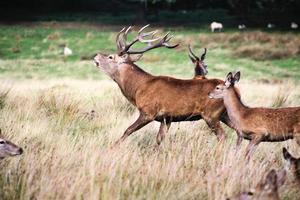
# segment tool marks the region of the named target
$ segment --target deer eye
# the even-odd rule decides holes
[[[218,90],[221,88],[218,86],[215,88]]]
[[[108,56],[109,59],[113,59],[113,56],[111,55]]]
[[[0,144],[5,144],[5,141],[0,141]]]

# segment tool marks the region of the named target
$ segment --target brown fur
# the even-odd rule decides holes
[[[264,108],[260,107],[252,108],[245,106],[241,101],[239,93],[234,86],[236,81],[233,76],[229,77],[227,76],[226,82],[216,87],[216,89],[209,95],[212,97],[219,97],[223,98],[226,109],[231,122],[239,134],[239,137],[251,140],[247,149],[247,155],[251,156],[250,155],[259,143],[264,141],[269,142],[286,141],[284,140],[296,138],[295,139],[300,146],[300,107],[293,107],[273,109],[274,108]]]

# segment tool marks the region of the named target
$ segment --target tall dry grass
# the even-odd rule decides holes
[[[204,122],[173,123],[170,131],[159,150],[154,149],[155,139],[159,124],[152,123],[131,136],[117,148],[109,148],[111,144],[119,138],[127,127],[137,116],[137,112],[122,95],[116,85],[108,81],[66,81],[38,81],[13,82],[0,86],[0,92],[12,88],[5,98],[5,103],[0,113],[0,126],[7,137],[24,148],[24,155],[3,160],[0,164],[0,199],[180,199],[223,199],[255,186],[266,173],[272,168],[279,169],[283,167],[283,161],[281,153],[282,146],[288,146],[294,155],[299,155],[299,149],[293,141],[289,141],[281,143],[264,143],[260,144],[252,160],[247,164],[244,159],[245,147],[247,143],[244,140],[242,150],[236,153],[234,144],[236,137],[233,131],[226,128],[229,138],[224,144],[219,144]],[[272,105],[273,96],[283,85],[271,85],[259,83],[245,83],[241,85],[242,98],[249,105]],[[289,199],[297,199],[300,194],[299,190],[289,180],[280,190],[280,196]],[[286,103],[290,105],[300,104],[299,93],[299,86],[293,85],[294,89],[289,95],[289,99]]]

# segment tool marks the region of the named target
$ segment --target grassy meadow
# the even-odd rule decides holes
[[[122,27],[80,23],[65,23],[51,22],[24,24],[10,26],[0,25],[0,127],[5,137],[24,148],[24,154],[18,157],[4,159],[0,163],[0,199],[8,200],[21,199],[190,199],[223,199],[254,187],[269,170],[283,168],[282,147],[287,147],[296,156],[300,156],[295,140],[278,143],[261,143],[248,164],[244,158],[245,148],[248,142],[244,140],[241,151],[235,152],[236,135],[234,131],[224,126],[229,137],[225,143],[219,144],[216,138],[203,121],[191,122],[173,123],[159,150],[155,149],[155,138],[160,124],[154,122],[132,135],[126,141],[116,148],[109,148],[137,116],[138,112],[122,95],[117,85],[102,72],[96,69],[91,61],[91,57],[99,51],[113,53],[115,49],[115,34]],[[296,32],[269,32],[265,30],[248,30],[242,33],[235,30],[227,30],[223,33],[211,34],[205,29],[174,27],[165,28],[156,27],[164,32],[171,30],[175,37],[174,41],[182,43],[176,50],[170,50],[161,48],[145,54],[138,65],[147,71],[156,75],[168,75],[180,78],[191,78],[193,74],[193,66],[187,55],[187,44],[191,44],[199,55],[203,47],[209,48],[206,59],[210,77],[224,78],[229,71],[241,70],[242,74],[239,85],[243,101],[250,106],[271,106],[275,107],[300,105],[300,34]],[[299,199],[300,191],[293,181],[292,175],[288,173],[288,179],[279,192],[282,199]],[[64,43],[73,50],[73,55],[65,57],[62,52]]]

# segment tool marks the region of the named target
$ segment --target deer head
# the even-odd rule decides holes
[[[208,73],[207,66],[204,62],[206,54],[207,49],[205,48],[204,47],[204,52],[199,59],[198,55],[197,57],[195,54],[192,50],[190,46],[190,45],[188,46],[189,50],[189,56],[192,62],[194,63],[195,67],[194,69],[195,73],[195,77],[198,76],[204,76]]]
[[[284,183],[286,179],[286,172],[285,170],[281,170],[277,172],[273,169],[267,175],[265,179],[258,184],[253,193],[253,199],[270,200],[279,200],[279,196],[278,191],[279,187],[281,187]]]
[[[281,170],[277,172],[273,169],[267,175],[263,180],[261,180],[255,188],[248,192],[244,192],[232,198],[228,199],[229,200],[279,200],[278,188],[283,185],[286,179],[286,172],[285,170]]]
[[[1,132],[1,128],[0,130],[0,159],[2,159],[8,156],[12,156],[21,155],[23,153],[23,149],[19,147],[11,142],[5,139],[3,139]]]
[[[233,76],[232,72],[229,72],[225,79],[225,80],[224,84],[217,85],[215,89],[211,92],[209,93],[209,97],[212,98],[218,99],[219,98],[223,98],[224,96],[224,95],[229,88],[234,87],[234,86],[238,81],[239,83],[240,77],[240,73],[238,70]]]
[[[95,65],[101,69],[113,79],[118,78],[119,73],[123,66],[130,64],[132,64],[140,59],[144,53],[152,49],[159,48],[159,47],[174,48],[178,46],[178,44],[174,45],[167,44],[172,38],[172,36],[169,36],[169,32],[162,37],[154,38],[158,31],[153,31],[144,33],[143,31],[150,25],[146,25],[139,30],[136,38],[132,42],[128,43],[127,40],[127,36],[131,29],[131,27],[125,28],[125,27],[117,34],[116,39],[117,48],[118,52],[115,54],[107,54],[99,53],[94,57],[94,61]],[[131,49],[133,45],[138,42],[144,43],[148,46],[143,49],[137,50]]]

